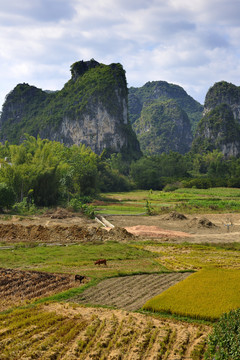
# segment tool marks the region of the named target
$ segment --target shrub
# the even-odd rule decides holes
[[[0,207],[1,211],[3,208],[11,208],[15,201],[16,196],[12,188],[8,187],[7,184],[3,183],[0,183]]]
[[[88,216],[88,217],[93,218],[94,218],[95,213],[94,212],[95,208],[94,206],[83,203],[82,201],[77,198],[72,198],[68,204],[71,209],[76,212],[81,212]]]
[[[223,315],[215,325],[213,331],[209,337],[208,346],[207,350],[205,354],[205,359],[226,360],[224,359],[239,360],[240,358],[240,309],[236,309],[238,310],[233,310],[228,313]]]
[[[22,202],[16,203],[15,203],[13,207],[13,211],[18,214],[23,214],[21,215],[28,214],[35,214],[37,212],[37,208],[36,208],[35,204],[28,201],[27,197],[24,197]]]

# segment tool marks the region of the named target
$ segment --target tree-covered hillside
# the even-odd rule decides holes
[[[82,61],[75,63],[71,66],[71,78],[60,91],[52,92],[46,92],[26,84],[18,84],[8,95],[4,104],[0,122],[0,139],[3,143],[6,140],[16,144],[22,141],[24,133],[62,142],[68,145],[77,144],[84,144],[91,147],[93,151],[99,154],[105,149],[114,152],[125,151],[129,156],[138,157],[140,153],[139,144],[128,120],[127,107],[127,91],[125,72],[120,64],[103,65],[93,60],[86,62]]]
[[[191,126],[187,115],[174,100],[170,100],[162,101],[156,100],[151,102],[145,103],[141,113],[141,116],[134,122],[133,127],[136,133],[141,146],[141,150],[146,154],[160,154],[164,152],[168,153],[171,151],[182,153],[189,151],[192,140]]]
[[[177,85],[169,83],[165,81],[151,81],[153,82],[148,82],[143,86],[138,88],[130,87],[129,90],[129,106],[130,120],[133,124],[140,116],[144,103],[150,100],[159,100],[163,101],[168,100],[175,100],[176,102],[187,114],[194,129],[197,122],[201,119],[203,108],[203,106],[186,93],[186,91],[181,87]]]
[[[192,139],[192,135],[198,122],[202,117],[203,106],[196,101],[186,93],[184,89],[177,85],[171,84],[164,81],[147,82],[144,86],[138,88],[130,87],[128,100],[129,102],[129,117],[138,138],[142,151],[147,154],[159,154],[163,152],[176,151],[183,153],[187,152],[190,147]]]

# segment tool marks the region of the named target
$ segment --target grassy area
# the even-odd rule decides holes
[[[240,211],[240,189],[230,188],[190,189],[178,189],[172,192],[156,191],[144,191],[140,190],[128,192],[104,194],[105,199],[97,208],[97,212],[108,214],[134,214],[146,211],[146,202],[148,200],[156,213],[162,213],[172,211],[174,210],[186,213],[227,212],[236,212]]]
[[[158,259],[159,263],[170,270],[175,271],[185,270],[189,269],[193,270],[197,270],[211,266],[214,267],[240,269],[240,244],[226,244],[211,246],[208,244],[204,245],[194,244],[159,244],[148,242],[137,245],[142,249],[145,249],[159,255]]]
[[[204,269],[191,275],[183,281],[173,286],[161,294],[151,299],[144,305],[143,309],[158,312],[172,313],[183,316],[188,316],[194,318],[202,318],[208,320],[214,320],[218,318],[224,313],[240,307],[240,272],[230,269],[220,269],[214,268],[212,269]]]
[[[12,249],[3,249],[0,253],[0,267],[11,268],[16,268],[37,270],[42,271],[65,273],[79,273],[96,278],[141,272],[158,272],[166,269],[155,260],[157,255],[143,249],[138,249],[130,245],[112,242],[101,244],[91,244],[64,246],[41,247],[37,246],[33,247],[27,247],[23,246]],[[102,265],[97,267],[93,262],[100,258],[107,258],[107,266]]]

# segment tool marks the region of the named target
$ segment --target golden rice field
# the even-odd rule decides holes
[[[146,302],[142,309],[157,312],[162,312],[199,319],[214,320],[218,318],[224,313],[228,312],[233,309],[236,309],[240,307],[240,272],[233,269],[227,269],[214,268],[210,269],[203,269],[198,272],[191,275],[187,278]]]

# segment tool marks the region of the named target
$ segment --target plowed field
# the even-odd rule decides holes
[[[205,341],[210,329],[204,325],[195,325],[159,319],[139,314],[126,312],[122,310],[94,309],[58,304],[51,304],[44,306],[40,306],[30,309],[17,310],[7,315],[0,315],[0,360],[19,359],[60,359],[73,360],[77,359],[88,360],[98,359],[119,360],[183,360],[203,359]]]
[[[45,296],[51,295],[58,292],[68,289],[76,285],[70,276],[71,275],[54,274],[32,271],[23,271],[11,269],[0,269],[0,311],[4,310],[12,306],[20,305],[29,299],[38,298]]]
[[[168,274],[162,274],[140,275],[112,278],[101,281],[97,286],[87,289],[80,295],[71,300],[80,303],[85,303],[112,306],[132,311],[139,309],[145,304],[145,302],[154,296],[162,292],[171,286],[184,279],[190,274],[188,273],[172,273]]]

